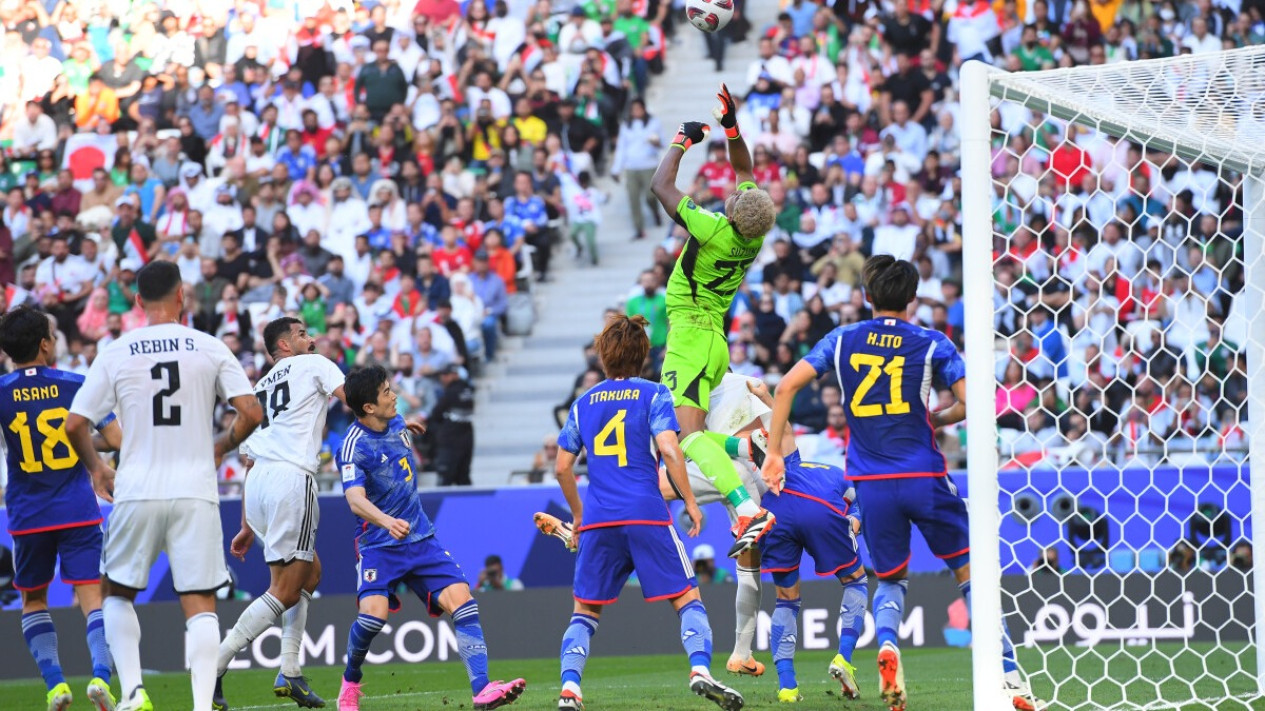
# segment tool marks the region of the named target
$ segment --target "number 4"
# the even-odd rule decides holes
[[[870,368],[856,389],[850,402],[851,413],[857,417],[870,417],[884,414],[891,415],[905,414],[910,412],[910,405],[902,400],[903,370],[906,359],[902,356],[893,357],[890,361],[886,361],[882,356],[862,353],[853,353],[850,358],[850,365],[858,372],[864,367]],[[883,404],[861,404],[870,390],[876,383],[881,374],[889,375],[890,402]]]
[[[600,456],[617,455],[619,467],[627,466],[627,452],[625,442],[625,419],[627,411],[621,408],[607,423],[595,438],[593,453]],[[608,442],[613,435],[614,443]]]

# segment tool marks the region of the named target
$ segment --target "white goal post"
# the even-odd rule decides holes
[[[961,67],[961,195],[967,412],[968,504],[971,520],[974,709],[1010,709],[1003,687],[1001,631],[1006,620],[1035,695],[1050,701],[1050,709],[1250,708],[1265,692],[1265,660],[1256,643],[1265,633],[1265,594],[1265,562],[1248,570],[1193,541],[1196,524],[1205,516],[1210,536],[1240,546],[1265,539],[1265,369],[1265,46],[1229,52],[1012,74],[972,60]],[[1033,335],[1051,318],[1072,370],[1099,368],[1114,347],[1110,385],[1124,402],[1113,410],[1102,392],[1094,407],[1120,429],[1065,431],[1066,416],[1085,418],[1076,374],[1031,377],[1037,361],[1051,357]],[[1126,190],[1117,182],[1141,174],[1172,189],[1163,215],[1132,215],[1118,257],[1102,261],[1107,228],[1090,214],[1095,208],[1120,230]],[[1037,216],[1050,227],[1036,247],[1104,266],[1055,297],[1025,261]],[[1054,148],[1084,139],[1084,155],[1143,156],[1142,164],[1096,166],[1088,191],[1051,167]],[[999,381],[1009,382],[1014,363],[1023,383],[1041,381],[1027,410],[1001,412],[1011,390],[998,397]],[[1116,321],[1096,330],[1078,318],[1078,300],[1107,300],[1110,279]],[[1229,372],[1213,369],[1211,352],[1224,330],[1238,337]],[[1228,400],[1236,357],[1246,356],[1246,400]],[[1217,338],[1193,335],[1184,308],[1202,308]],[[1064,553],[1066,568],[1033,568],[1033,551]],[[1157,354],[1176,352],[1176,371],[1162,379],[1152,370]],[[1082,515],[1090,522],[1093,541],[1071,542],[1071,520]],[[1185,255],[1194,247],[1214,269],[1193,273]],[[1167,209],[1193,188],[1200,205],[1185,212]],[[1216,284],[1212,291],[1196,291],[1195,276]],[[1023,458],[1016,440],[1039,443]],[[1024,130],[1047,139],[1009,141]],[[1212,217],[1213,232],[1200,233],[1202,216]],[[1188,543],[1195,557],[1188,566],[1180,561]],[[1239,424],[1247,461],[1233,436]],[[1188,179],[1207,179],[1205,195]],[[1209,197],[1234,195],[1234,206]],[[1057,273],[1060,259],[1052,252],[1047,259]],[[1141,375],[1125,381],[1126,367]],[[1110,137],[1092,145],[1091,135]]]

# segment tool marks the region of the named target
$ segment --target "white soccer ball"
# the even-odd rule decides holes
[[[693,26],[702,31],[710,33],[720,31],[734,18],[734,0],[686,0],[685,5],[687,19]]]

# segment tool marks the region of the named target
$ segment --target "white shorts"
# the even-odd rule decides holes
[[[174,590],[179,594],[210,593],[229,583],[230,579],[225,560],[219,504],[197,499],[127,501],[117,503],[109,517],[104,540],[101,571],[111,582],[140,591],[148,587],[150,571],[160,552],[167,552]]]
[[[733,508],[719,492],[711,480],[704,476],[699,467],[692,461],[687,461],[686,465],[690,485],[699,506],[716,502],[726,503],[725,508],[729,516],[731,524],[737,522],[737,516]],[[759,506],[763,493],[768,490],[759,474],[751,464],[732,459],[730,460],[753,501]]]
[[[244,502],[247,523],[262,544],[265,560],[270,565],[298,560],[314,561],[316,532],[319,519],[316,484],[312,476],[301,468],[285,462],[260,461],[249,471]]]

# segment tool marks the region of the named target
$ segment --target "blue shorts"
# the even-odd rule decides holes
[[[14,567],[15,571],[14,588],[23,591],[32,591],[47,587],[52,582],[60,557],[60,577],[64,583],[73,585],[99,583],[103,536],[100,524],[86,525],[18,535],[13,536]]]
[[[778,574],[798,572],[804,551],[812,557],[816,574],[820,576],[848,576],[862,567],[850,521],[843,510],[814,497],[810,498],[791,490],[784,490],[780,496],[764,496],[765,508],[775,513],[776,522],[759,545],[762,572]],[[795,582],[796,576],[788,579],[787,587]]]
[[[863,509],[862,528],[873,567],[879,578],[890,577],[906,566],[911,556],[910,543],[911,524],[917,526],[932,553],[945,561],[949,568],[955,570],[969,562],[969,529],[966,505],[951,477],[930,477],[877,479],[862,479],[854,482],[859,504]]]
[[[398,611],[401,603],[394,592],[400,584],[406,585],[425,603],[431,616],[438,617],[444,612],[438,605],[438,595],[450,585],[469,584],[460,567],[432,535],[421,540],[405,544],[377,547],[361,551],[358,566],[358,600],[375,594],[388,597],[390,611]]]
[[[576,601],[588,604],[603,605],[615,602],[631,573],[635,570],[645,599],[649,602],[675,598],[697,587],[693,567],[673,526],[645,525],[619,525],[585,530],[580,535],[574,578],[573,594]]]

